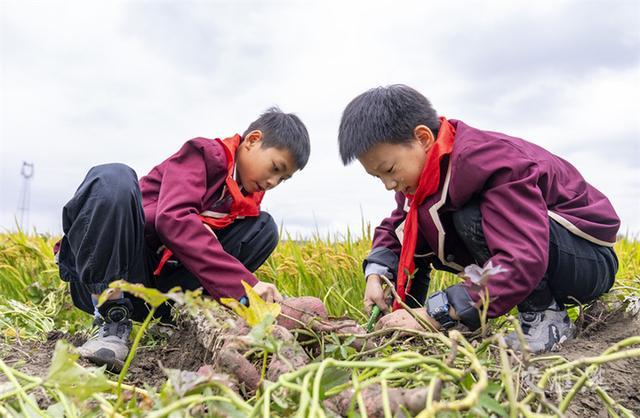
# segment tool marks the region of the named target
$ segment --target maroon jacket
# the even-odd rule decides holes
[[[587,182],[571,164],[538,146],[526,141],[499,133],[479,130],[455,120],[449,120],[457,128],[452,154],[442,162],[439,191],[425,200],[418,208],[419,230],[416,254],[431,257],[435,265],[458,273],[474,261],[456,234],[452,222],[451,213],[460,209],[475,196],[479,196],[483,230],[490,252],[493,265],[500,265],[508,271],[491,277],[488,284],[491,301],[488,312],[489,317],[500,316],[525,299],[542,279],[548,265],[549,235],[549,218],[553,219],[574,234],[600,245],[613,247],[620,224],[619,219],[607,198]],[[394,272],[401,250],[402,230],[407,208],[403,193],[396,193],[397,209],[376,228],[373,240],[373,248],[366,262],[384,265]],[[466,283],[453,286],[446,292],[457,300],[449,300],[457,312],[468,311],[471,304],[478,301],[480,295]]]
[[[149,174],[140,179],[145,219],[145,237],[149,247],[156,249],[165,244],[180,262],[199,279],[202,285],[214,298],[227,297],[238,299],[245,295],[241,279],[253,286],[259,281],[237,259],[225,252],[217,238],[203,224],[198,215],[205,211],[226,213],[230,210],[231,200],[230,195],[225,193],[225,179],[227,175],[227,161],[224,150],[218,142],[207,138],[195,138],[185,143],[179,151],[151,170]]]

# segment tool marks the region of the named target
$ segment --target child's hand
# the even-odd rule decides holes
[[[390,313],[390,308],[387,302],[388,299],[382,286],[382,278],[378,275],[372,274],[367,277],[367,280],[364,297],[364,307],[367,314],[370,314],[373,306],[377,305],[384,314]]]
[[[256,293],[264,300],[267,302],[280,302],[284,299],[279,292],[275,285],[265,282],[259,281],[253,288]]]

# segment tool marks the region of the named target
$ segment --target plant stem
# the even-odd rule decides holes
[[[114,409],[117,410],[122,403],[122,385],[127,372],[130,365],[135,355],[136,350],[143,335],[153,317],[157,307],[152,307],[144,321],[140,327],[137,333],[133,343],[126,360],[120,373],[117,384],[117,401]]]
[[[12,390],[5,392],[0,395],[0,401],[7,399],[20,393],[21,393],[21,389],[16,388]],[[42,383],[30,383],[22,387],[22,391],[26,392],[38,386]]]
[[[391,411],[389,398],[387,381],[386,379],[382,379],[381,384],[380,382],[382,393],[382,399],[383,409],[385,416],[385,418],[392,418],[392,413]]]
[[[21,398],[25,402],[40,416],[44,417],[46,416],[43,412],[33,400],[33,399],[29,397],[24,389],[17,380],[13,373],[12,374],[12,369],[8,366],[0,358],[0,368],[6,375],[10,382],[14,385],[18,392]]]
[[[506,350],[506,344],[502,335],[500,333],[497,337],[501,363],[501,374],[510,409],[510,417],[513,418],[517,417],[517,411],[518,413],[517,405],[518,405],[514,390],[510,364]]]

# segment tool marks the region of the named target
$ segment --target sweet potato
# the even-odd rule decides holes
[[[356,337],[350,345],[357,350],[361,350],[364,346],[367,349],[371,349],[375,347],[375,345],[373,341],[369,339]],[[351,334],[357,336],[366,334],[364,328],[357,324],[342,328],[339,330],[338,334]]]
[[[284,300],[281,304],[282,310],[280,315],[277,320],[278,324],[290,330],[294,329],[298,329],[306,326],[319,333],[330,333],[362,335],[366,333],[364,329],[353,320],[349,319],[330,319],[324,305],[320,299],[313,297],[299,297]],[[373,343],[363,339],[356,338],[351,345],[359,351],[364,345],[368,348],[373,348]]]
[[[290,330],[312,325],[317,319],[327,319],[328,315],[325,307],[320,299],[313,297],[299,297],[286,299],[281,302],[281,313],[277,320],[278,324]]]
[[[283,343],[277,355],[273,355],[267,369],[266,378],[271,381],[276,381],[280,375],[297,369],[307,364],[310,360],[307,354],[301,346],[296,341],[293,335],[284,327],[276,325],[272,330],[273,336],[284,342]]]
[[[240,384],[244,384],[247,392],[252,393],[256,390],[260,382],[260,374],[255,366],[241,354],[237,350],[226,348],[222,348],[217,355],[216,363],[220,370],[236,378]]]
[[[416,414],[424,409],[428,392],[428,388],[416,388],[410,389],[392,388],[388,390],[389,405],[391,412],[394,417],[403,407],[412,414]],[[372,418],[380,418],[384,417],[384,413],[382,395],[382,390],[380,385],[373,385],[366,388],[361,391],[363,397],[367,415]],[[352,388],[324,401],[325,407],[343,416],[347,415],[350,406],[355,393]]]

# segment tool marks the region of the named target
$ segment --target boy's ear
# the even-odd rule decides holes
[[[431,129],[424,125],[419,125],[414,128],[414,136],[416,140],[418,140],[425,151],[432,147],[435,142],[435,137]]]
[[[247,146],[250,147],[257,144],[260,144],[263,138],[263,134],[261,130],[254,130],[250,132],[244,137],[244,141]]]

